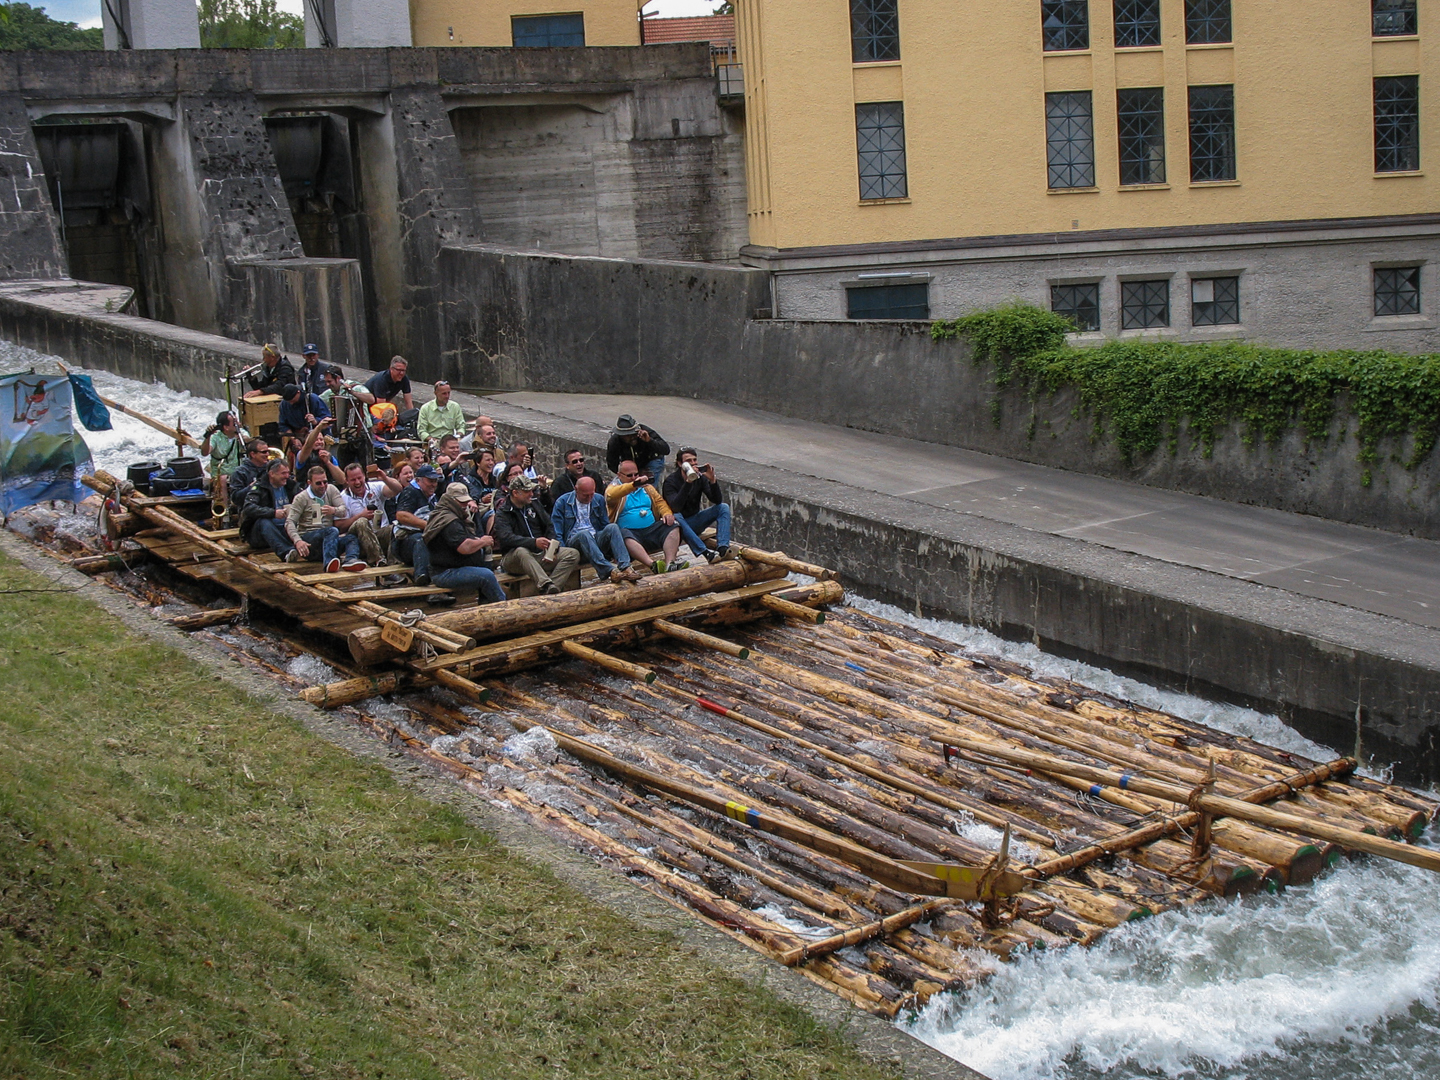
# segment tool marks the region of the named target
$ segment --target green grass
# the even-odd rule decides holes
[[[52,584],[0,556],[0,1076],[175,1077],[739,1077],[887,1076],[802,1012],[721,974],[665,935],[640,930],[506,852],[455,813],[407,793],[379,766],[353,758],[234,691],[182,656],[130,636],[119,622],[73,595],[45,592]]]

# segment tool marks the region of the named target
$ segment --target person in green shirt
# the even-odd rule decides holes
[[[200,449],[202,456],[209,455],[212,480],[212,497],[217,502],[228,506],[228,483],[230,477],[242,460],[245,444],[251,436],[239,425],[237,417],[229,411],[223,411],[217,415],[215,423],[207,427]]]
[[[460,406],[452,400],[452,391],[449,382],[443,380],[434,384],[434,399],[420,407],[417,425],[417,435],[423,441],[442,438],[447,435],[462,436],[466,429],[466,422]]]

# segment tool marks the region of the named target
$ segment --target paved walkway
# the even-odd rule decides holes
[[[523,393],[493,395],[507,404],[606,427],[626,411],[663,434],[673,448],[688,442],[707,452],[912,500],[935,507],[1159,559],[1334,602],[1432,628],[1440,628],[1440,543],[1274,510],[1246,506],[995,457],[966,450],[790,419],[754,410],[680,398]]]

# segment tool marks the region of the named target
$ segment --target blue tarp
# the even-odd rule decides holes
[[[90,376],[70,373],[68,377],[73,395],[75,412],[85,429],[91,431],[105,431],[113,429],[109,411],[93,386],[93,382]]]

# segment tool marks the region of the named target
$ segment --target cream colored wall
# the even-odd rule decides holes
[[[511,15],[584,13],[587,46],[635,46],[640,44],[636,0],[411,0],[411,19],[415,46],[447,46],[508,47],[512,45]]]
[[[1091,49],[1083,54],[1042,52],[1039,5],[1031,0],[900,0],[901,62],[887,65],[853,65],[847,0],[739,0],[741,60],[746,66],[752,244],[785,248],[1002,234],[1423,213],[1440,208],[1440,124],[1429,123],[1440,82],[1440,0],[1419,0],[1420,39],[1371,39],[1369,0],[1333,0],[1323,5],[1234,0],[1233,46],[1185,46],[1183,0],[1162,0],[1163,45],[1155,50],[1115,50],[1109,0],[1091,0]],[[854,122],[856,101],[904,101],[909,199],[865,205],[859,201]],[[1056,194],[1047,190],[1044,95],[1048,89],[1093,91],[1097,189]],[[1116,88],[1165,86],[1167,186],[1142,189],[1120,189],[1115,108]],[[1234,184],[1189,183],[1187,85],[1228,82],[1235,84],[1238,179]],[[1421,87],[1421,174],[1376,176],[1373,171],[1372,77],[1418,73]]]

